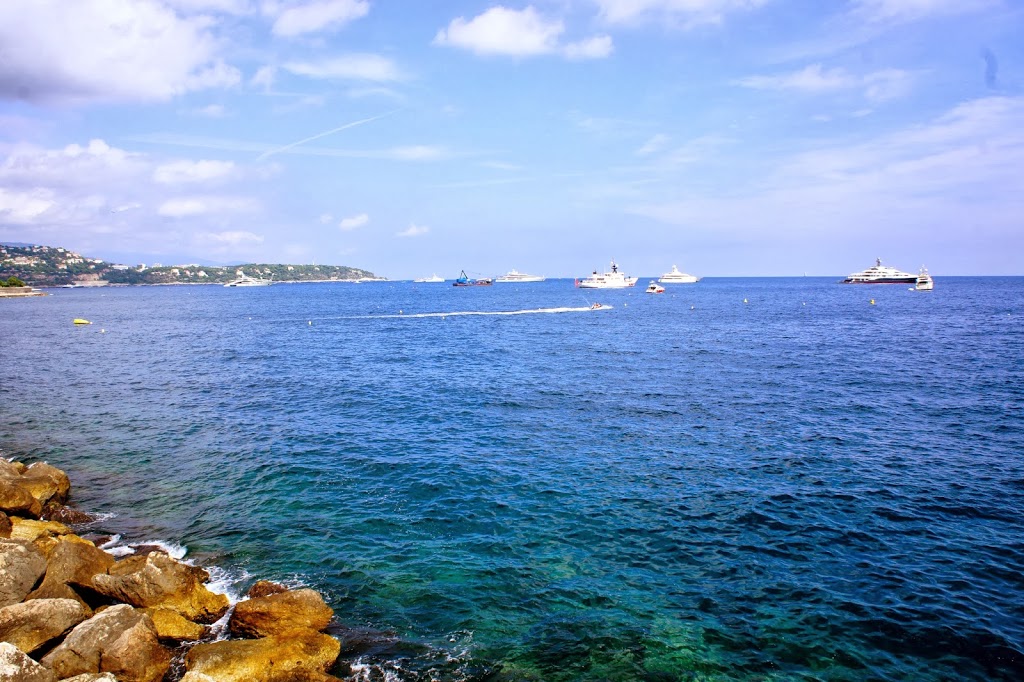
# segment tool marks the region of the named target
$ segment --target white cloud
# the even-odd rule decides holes
[[[547,54],[556,50],[559,37],[564,32],[564,24],[559,20],[549,20],[541,17],[531,5],[521,10],[512,10],[499,5],[468,21],[463,17],[454,18],[446,29],[441,29],[434,38],[434,44],[464,48],[479,54],[489,54],[523,56]]]
[[[259,209],[259,203],[250,198],[244,197],[216,196],[205,196],[203,197],[186,197],[171,199],[164,202],[157,209],[157,214],[166,217],[179,218],[197,216],[208,214],[238,213],[253,212]]]
[[[612,51],[612,39],[605,35],[591,37],[577,42],[561,45],[560,40],[565,30],[564,23],[558,19],[543,17],[532,5],[520,10],[511,9],[498,5],[469,20],[464,17],[458,17],[452,20],[447,27],[438,31],[433,41],[434,45],[465,49],[480,55],[499,55],[525,57],[560,53],[570,59],[590,59],[607,57]]]
[[[36,188],[24,191],[10,191],[0,186],[0,225],[4,224],[23,225],[30,224],[54,207],[55,203],[54,191],[44,188]]]
[[[276,67],[269,65],[264,65],[258,69],[249,82],[249,86],[257,88],[261,88],[265,91],[269,91],[272,88],[276,78]]]
[[[978,11],[999,5],[1001,0],[854,0],[852,10],[853,15],[870,22],[900,23],[917,20],[932,16],[964,14]]]
[[[913,78],[910,72],[897,69],[886,69],[859,76],[840,68],[826,69],[820,64],[813,64],[794,72],[772,75],[762,75],[746,77],[737,81],[738,85],[755,89],[785,91],[797,91],[809,93],[820,93],[856,89],[862,89],[865,97],[876,102],[890,100],[906,95],[911,88]]]
[[[661,151],[666,146],[670,139],[667,135],[661,134],[657,134],[652,137],[640,148],[635,153],[640,156],[646,156]]]
[[[189,111],[190,115],[207,118],[224,118],[227,114],[226,108],[220,104],[211,104],[206,106],[193,109]]]
[[[430,228],[426,226],[421,226],[414,224],[410,224],[410,226],[405,230],[396,233],[396,236],[401,237],[418,237],[427,234],[430,230]]]
[[[249,231],[224,231],[220,232],[207,232],[196,234],[196,240],[201,243],[208,243],[215,246],[224,247],[236,247],[262,244],[264,241],[264,237]]]
[[[345,218],[340,221],[338,225],[339,229],[343,231],[350,231],[365,225],[369,222],[369,216],[365,212],[357,215]]]
[[[230,176],[235,170],[235,163],[228,161],[220,161],[208,160],[192,161],[182,160],[158,166],[154,171],[153,178],[155,182],[163,184],[179,184],[199,182],[208,182]]]
[[[284,6],[278,2],[268,2],[264,4],[264,14],[277,17],[271,31],[276,35],[286,37],[293,37],[305,34],[337,29],[369,13],[369,3],[362,0],[317,0],[296,6]]]
[[[70,3],[53,0],[5,0],[0,3],[0,40],[5,56],[0,62],[0,97],[36,102],[161,101],[194,90],[232,86],[241,79],[238,70],[222,61],[219,52],[222,47],[211,31],[211,19],[206,16],[182,17],[156,0],[79,0]]]
[[[768,0],[594,0],[600,9],[600,17],[609,24],[636,24],[646,22],[655,22],[680,26],[686,28],[703,24],[720,24],[729,13],[753,9],[765,4]]]
[[[927,248],[936,234],[960,244],[969,252],[968,240],[998,240],[1019,232],[1019,216],[1024,214],[1024,196],[1020,192],[1019,168],[1024,167],[1024,131],[1018,123],[1024,118],[1024,97],[990,97],[963,103],[930,122],[893,131],[862,143],[818,141],[812,151],[785,156],[749,183],[735,183],[719,196],[698,193],[677,195],[673,200],[635,205],[631,211],[665,223],[690,226],[715,225],[715,240],[735,239],[760,244],[769,233],[775,247],[795,239],[828,242],[833,252],[839,239],[866,244],[905,239],[916,250]]]
[[[606,35],[592,37],[584,40],[566,45],[563,49],[563,54],[568,58],[574,60],[606,58],[613,52],[613,43],[611,37]]]
[[[331,223],[334,219],[332,214],[328,213],[322,213],[318,219],[320,223],[325,225]]]
[[[326,79],[365,80],[383,82],[400,80],[403,76],[396,65],[390,60],[379,55],[362,53],[345,55],[318,61],[298,61],[286,63],[283,68],[294,74],[314,78]]]

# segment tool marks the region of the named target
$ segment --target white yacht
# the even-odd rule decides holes
[[[586,288],[605,289],[633,287],[636,283],[639,277],[629,277],[618,271],[618,267],[613,259],[610,265],[610,272],[600,274],[595,270],[592,275],[584,279],[576,281],[576,286],[580,288]]]
[[[915,282],[915,290],[920,291],[931,291],[934,287],[934,282],[927,269],[923,266],[922,266]]]
[[[521,273],[514,269],[512,269],[507,274],[494,278],[495,283],[540,282],[545,281],[545,276],[530,275],[525,273]]]
[[[698,277],[685,273],[679,271],[676,265],[673,265],[671,271],[662,275],[658,281],[663,284],[670,283],[694,283],[698,281]]]
[[[652,280],[645,291],[645,293],[654,294],[660,294],[665,292],[665,287]]]
[[[272,280],[268,279],[255,278],[248,276],[243,273],[239,273],[239,277],[224,284],[225,287],[241,287],[264,286],[272,284]]]
[[[917,280],[917,276],[911,273],[901,271],[889,266],[883,266],[879,257],[875,265],[861,272],[853,273],[846,278],[842,283],[877,284],[915,284]]]
[[[429,277],[419,278],[414,280],[415,283],[441,283],[445,282],[445,279],[436,275],[436,273]]]

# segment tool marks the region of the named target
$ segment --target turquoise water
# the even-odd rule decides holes
[[[1017,680],[1024,672],[1024,278],[939,278],[934,293],[909,292],[905,286],[845,286],[824,278],[709,279],[652,297],[641,290],[597,292],[573,289],[571,280],[465,289],[413,283],[301,284],[249,289],[192,286],[56,290],[50,298],[1,301],[0,444],[7,456],[45,458],[70,472],[80,508],[113,515],[98,528],[132,541],[173,540],[201,563],[222,566],[240,591],[256,576],[307,584],[323,590],[337,614],[348,653],[337,674],[361,680]],[[88,328],[70,325],[75,316],[94,321]],[[588,311],[595,299],[612,309]]]

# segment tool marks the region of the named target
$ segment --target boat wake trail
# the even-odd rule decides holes
[[[609,305],[603,305],[599,308],[585,307],[564,307],[529,309],[510,311],[464,311],[398,314],[375,315],[355,316],[347,319],[378,319],[401,318],[440,318],[460,316],[502,316],[536,314],[544,314],[586,312],[611,309]]]

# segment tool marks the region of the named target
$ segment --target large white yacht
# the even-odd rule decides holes
[[[633,287],[636,283],[639,277],[629,277],[618,271],[618,267],[613,259],[610,265],[610,272],[599,274],[596,270],[588,277],[581,280],[577,280],[576,286],[580,288],[586,288],[605,289]]]
[[[698,281],[699,277],[685,273],[679,271],[676,265],[673,265],[671,271],[662,275],[658,281],[661,283],[694,283]]]
[[[545,281],[545,276],[531,275],[519,272],[515,269],[511,269],[507,274],[494,278],[495,283],[537,282]]]
[[[445,279],[435,274],[430,277],[426,277],[420,278],[414,280],[415,283],[441,283],[445,282]]]
[[[272,280],[251,277],[239,271],[239,277],[224,284],[225,287],[240,287],[267,286],[272,284]]]
[[[881,284],[904,284],[906,283],[915,284],[917,280],[917,275],[901,271],[889,266],[883,266],[879,257],[875,265],[863,271],[850,274],[842,283]]]

